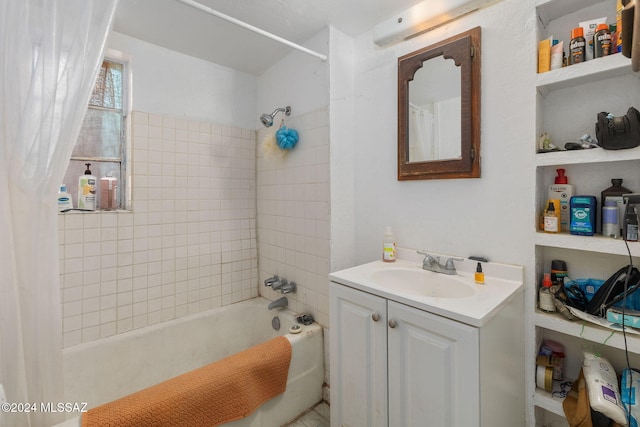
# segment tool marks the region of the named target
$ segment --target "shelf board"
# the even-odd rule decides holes
[[[636,147],[631,149],[615,150],[607,150],[599,148],[580,150],[558,151],[536,154],[535,158],[536,166],[540,167],[549,166],[558,166],[576,164],[601,163],[606,162],[627,161],[640,159],[640,147]]]
[[[539,92],[545,97],[549,92],[570,87],[599,81],[603,79],[618,77],[632,73],[630,59],[620,54],[616,54],[605,57],[598,58],[581,63],[538,74],[536,85]]]
[[[570,249],[600,253],[618,255],[629,255],[623,239],[614,239],[600,235],[588,236],[572,235],[568,233],[551,233],[537,232],[535,239],[536,245],[541,246]],[[636,257],[640,256],[640,242],[628,242],[629,247],[632,256]]]
[[[536,311],[534,315],[534,324],[538,327],[556,331],[563,334],[581,338],[601,344],[606,341],[606,345],[613,348],[624,350],[625,346],[624,337],[622,332],[615,331],[581,320],[569,321],[558,314],[550,314]],[[627,345],[630,352],[636,353],[640,352],[640,334],[628,333],[626,335]],[[613,336],[610,335],[614,332]]]
[[[564,411],[562,406],[563,398],[554,398],[551,393],[546,391],[539,388],[536,388],[533,398],[534,405],[541,408],[558,415],[564,416]]]
[[[537,0],[536,5],[537,13],[541,21],[546,28],[549,22],[582,9],[604,1],[602,0],[566,0],[562,1],[548,0]]]

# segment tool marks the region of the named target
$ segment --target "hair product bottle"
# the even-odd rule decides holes
[[[112,172],[108,172],[105,176],[100,179],[100,192],[99,203],[100,209],[105,210],[113,210],[118,208],[117,199],[117,178],[112,176],[113,174]]]
[[[78,193],[78,209],[91,210],[96,210],[96,177],[92,175],[90,168],[91,163],[86,163],[87,168],[83,175],[79,176]]]
[[[571,38],[569,47],[570,55],[570,65],[571,65],[583,62],[586,60],[586,45],[584,35],[584,31],[582,27],[575,27],[571,32]]]

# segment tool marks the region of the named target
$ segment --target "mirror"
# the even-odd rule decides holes
[[[398,180],[469,178],[480,178],[480,26],[471,30],[398,58]]]

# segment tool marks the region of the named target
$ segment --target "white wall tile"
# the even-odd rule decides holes
[[[221,254],[231,248],[228,261],[237,269],[237,277],[228,276],[227,303],[256,296],[258,275],[256,244],[256,220],[255,150],[254,131],[183,118],[134,111],[132,122],[132,212],[71,213],[59,216],[59,224],[64,331],[63,340],[66,347],[124,332],[189,314],[221,306],[222,283]],[[243,222],[221,222],[222,218],[252,220]],[[237,232],[222,234],[220,230],[232,230]]]

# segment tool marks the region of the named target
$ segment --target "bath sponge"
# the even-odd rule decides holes
[[[279,147],[285,150],[290,150],[294,148],[297,143],[299,139],[298,133],[295,129],[287,128],[286,126],[282,126],[276,133],[276,137],[277,141]]]

